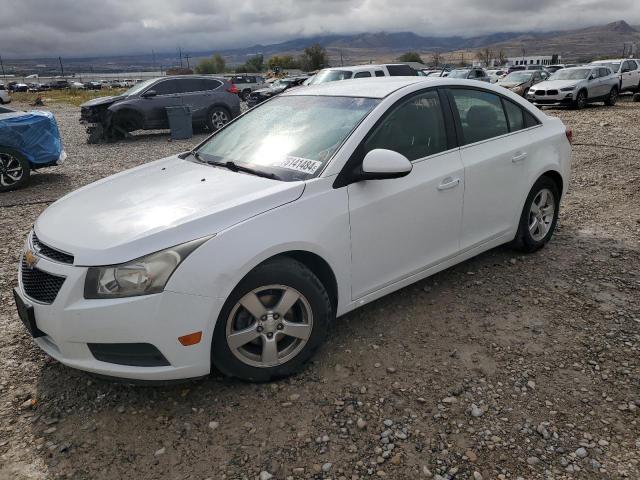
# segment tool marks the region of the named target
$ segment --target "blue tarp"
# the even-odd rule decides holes
[[[0,114],[0,147],[12,148],[23,154],[33,166],[48,164],[58,161],[63,151],[59,131],[53,113],[42,111],[32,111],[30,112],[17,112]]]

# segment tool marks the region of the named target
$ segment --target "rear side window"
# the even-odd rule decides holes
[[[599,76],[601,77],[605,77],[610,75],[611,73],[609,69],[605,68],[599,68]]]
[[[375,76],[378,77],[384,77],[385,75],[383,71],[381,70],[376,70],[375,72]]]
[[[629,64],[631,70],[637,70],[638,66],[636,61],[632,60],[628,60]]]
[[[212,79],[202,79],[204,80],[200,80],[201,84],[201,90],[215,90],[221,86],[222,82],[218,80]]]
[[[512,132],[524,129],[525,128],[525,122],[524,111],[518,106],[512,102],[507,100],[503,100],[504,104],[505,110],[509,124],[509,130]]]
[[[362,72],[356,72],[353,78],[362,78],[371,77],[371,76],[370,72],[366,71],[362,71]]]
[[[375,129],[365,142],[365,153],[378,148],[392,150],[402,154],[410,160],[415,160],[447,150],[447,142],[445,124],[441,106],[437,92],[431,91],[413,96],[395,108]]]
[[[450,91],[454,101],[455,108],[459,116],[462,127],[463,144],[466,145],[509,133],[507,121],[500,97],[492,93],[480,90],[452,89]]]

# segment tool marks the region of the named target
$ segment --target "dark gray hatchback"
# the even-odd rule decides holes
[[[235,86],[226,79],[203,76],[188,76],[174,76],[151,79],[140,83],[118,96],[102,97],[94,99],[81,105],[81,115],[80,122],[88,126],[89,142],[122,138],[128,133],[137,130],[165,129],[169,128],[166,107],[190,106],[194,127],[206,127],[213,132],[240,114],[240,103]]]

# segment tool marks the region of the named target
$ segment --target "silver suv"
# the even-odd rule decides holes
[[[248,75],[240,74],[242,75],[237,75],[226,77],[230,82],[236,86],[238,90],[238,94],[242,100],[246,100],[253,91],[266,87],[265,79],[261,76],[255,75]]]
[[[551,105],[558,106],[564,105],[573,106],[579,109],[584,108],[588,103],[602,101],[609,106],[615,105],[619,92],[619,77],[607,66],[589,66],[583,67],[565,68],[557,71],[549,77],[549,79],[533,86],[529,89],[526,98],[537,106]]]

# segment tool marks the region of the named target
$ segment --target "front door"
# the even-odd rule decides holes
[[[167,107],[179,106],[182,105],[182,97],[179,84],[181,80],[177,79],[166,79],[151,86],[148,90],[154,90],[157,95],[150,97],[143,97],[138,100],[141,109],[144,113],[144,129],[161,129],[168,128],[168,119],[166,111]]]
[[[362,181],[348,186],[352,250],[352,296],[354,300],[415,274],[456,254],[458,249],[464,187],[464,174],[459,152],[448,138],[439,93],[433,89],[412,95],[392,109],[370,133],[356,153],[362,157],[369,151],[379,148],[393,150],[406,156],[413,164],[413,169],[409,175],[400,179]]]

